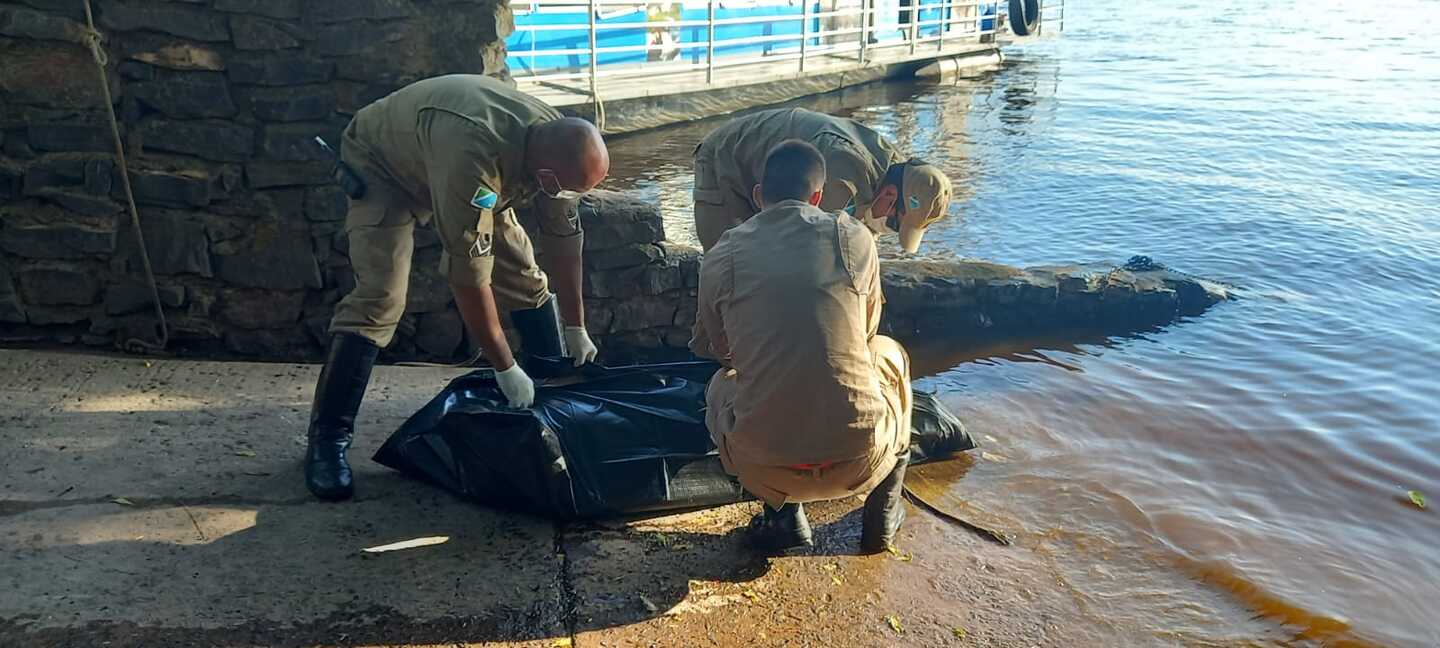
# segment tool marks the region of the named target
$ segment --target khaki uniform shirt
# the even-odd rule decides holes
[[[798,139],[815,145],[826,159],[828,180],[824,188],[820,208],[826,211],[841,211],[854,204],[856,217],[867,211],[890,165],[905,161],[899,152],[877,132],[852,120],[798,108],[761,111],[733,119],[706,137],[701,145],[714,156],[719,185],[743,196],[750,196],[754,185],[759,183],[766,155],[773,146],[787,139]]]
[[[495,213],[532,203],[539,218],[535,241],[544,251],[559,255],[579,255],[582,241],[575,201],[556,201],[542,194],[524,167],[529,127],[563,117],[559,112],[543,102],[490,77],[475,75],[449,75],[418,81],[360,110],[353,120],[344,145],[358,148],[369,164],[409,194],[416,204],[433,213],[446,254],[456,259],[467,259],[482,283],[487,283],[493,264]]]
[[[784,201],[765,210],[726,232],[702,260],[699,295],[700,315],[716,357],[736,371],[735,423],[725,438],[731,454],[750,463],[779,466],[843,461],[871,455],[875,441],[875,431],[888,412],[868,341],[877,334],[881,311],[881,288],[878,260],[872,235],[864,225],[847,215],[827,213],[800,201]]]

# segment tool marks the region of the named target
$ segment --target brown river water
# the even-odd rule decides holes
[[[939,390],[983,442],[971,466],[930,468],[912,480],[966,514],[1008,531],[1041,554],[1083,559],[1066,582],[1093,617],[1151,626],[1158,643],[1245,643],[1246,630],[1216,631],[1225,613],[1204,599],[1181,601],[1144,573],[1182,574],[1298,640],[1334,645],[1440,646],[1440,246],[1440,3],[1424,0],[1339,1],[1263,0],[1133,3],[1071,0],[1063,36],[1008,50],[1004,67],[979,79],[941,86],[878,84],[802,101],[798,104],[854,117],[890,135],[904,149],[945,167],[958,186],[951,217],[934,227],[920,253],[981,258],[1019,265],[1079,261],[1122,261],[1134,253],[1237,286],[1241,299],[1170,327],[1128,337],[1036,341],[960,354],[944,348],[914,349],[924,388]],[[690,151],[714,120],[614,139],[611,187],[639,191],[664,205],[668,237],[690,242]],[[1426,511],[1409,502],[1411,489],[1432,498]]]

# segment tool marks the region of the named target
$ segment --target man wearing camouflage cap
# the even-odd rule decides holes
[[[564,117],[551,107],[490,77],[454,74],[418,81],[360,110],[344,132],[337,176],[352,200],[345,224],[356,285],[337,306],[330,327],[332,338],[312,403],[305,468],[306,485],[318,498],[344,500],[353,494],[352,474],[346,455],[354,435],[354,422],[380,348],[389,344],[404,313],[417,224],[433,223],[443,247],[439,272],[447,280],[466,328],[495,369],[498,385],[512,407],[529,408],[534,398],[534,385],[523,365],[530,358],[569,355],[577,365],[594,358],[597,350],[585,330],[578,198],[606,176],[610,160],[599,130],[586,121]],[[507,312],[523,351],[518,363],[502,331],[501,316]],[[548,274],[538,267],[530,237],[544,251]],[[559,308],[549,290],[552,282],[558,294]],[[513,208],[527,207],[518,219]]]
[[[852,120],[798,108],[765,110],[736,118],[709,134],[695,150],[694,219],[702,249],[709,250],[724,232],[759,212],[751,197],[767,152],[782,140],[797,139],[814,145],[825,158],[828,175],[820,208],[826,211],[846,210],[878,235],[890,230],[898,233],[900,246],[911,254],[918,248],[926,229],[947,213],[952,190],[950,181],[939,168],[915,159],[908,160],[878,133]]]

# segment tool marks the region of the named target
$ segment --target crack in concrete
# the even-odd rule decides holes
[[[562,621],[571,646],[578,648],[579,603],[574,582],[570,558],[565,547],[565,536],[566,528],[564,522],[554,522],[554,551],[560,558],[560,568],[558,576],[559,591],[562,614]]]

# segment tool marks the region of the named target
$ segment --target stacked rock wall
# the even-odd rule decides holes
[[[304,357],[318,352],[318,331],[338,298],[353,284],[341,229],[347,201],[331,181],[326,154],[312,141],[316,134],[338,143],[338,134],[356,109],[412,80],[462,71],[506,77],[504,39],[513,29],[510,9],[502,0],[93,0],[97,27],[105,37],[106,73],[130,159],[132,186],[142,214],[142,229],[177,347],[275,357]],[[98,345],[154,336],[149,293],[125,209],[98,69],[83,41],[84,10],[82,0],[27,0],[0,3],[0,338],[11,341],[78,341]],[[437,242],[421,230],[415,282],[400,347],[447,358],[458,349],[459,321],[432,276]]]

